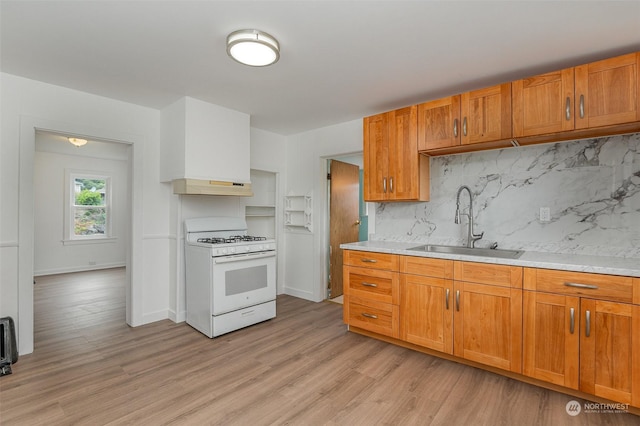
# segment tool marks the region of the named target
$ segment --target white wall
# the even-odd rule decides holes
[[[286,193],[305,194],[311,192],[313,197],[313,233],[291,232],[284,232],[285,246],[285,257],[287,264],[285,275],[285,293],[317,302],[324,300],[326,296],[326,238],[327,230],[326,213],[327,209],[326,158],[355,153],[362,151],[362,120],[359,119],[287,137],[287,177],[285,187]]]
[[[125,266],[129,232],[128,228],[129,216],[129,182],[128,171],[129,145],[91,141],[83,147],[73,147],[64,136],[36,132],[36,152],[34,158],[34,204],[35,208],[34,227],[34,275],[42,275]],[[90,174],[107,174],[111,179],[110,239],[102,240],[65,242],[65,206],[67,202],[67,174],[74,171],[80,171]]]
[[[131,284],[127,292],[128,305],[127,322],[133,326],[167,317],[170,263],[168,258],[171,248],[168,228],[170,191],[168,186],[159,183],[159,111],[23,78],[0,73],[1,96],[0,165],[0,285],[0,316],[12,316],[17,323],[20,354],[30,353],[33,349],[33,290],[34,186],[35,129],[49,130],[61,133],[123,142],[132,144],[131,185],[132,191],[131,246],[127,253],[127,274]]]

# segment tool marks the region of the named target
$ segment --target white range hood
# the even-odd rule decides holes
[[[252,196],[250,177],[250,115],[218,106],[189,97],[184,97],[161,111],[160,178],[162,182],[172,182],[175,194]]]

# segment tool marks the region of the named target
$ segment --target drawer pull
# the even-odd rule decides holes
[[[585,333],[585,337],[590,337],[591,327],[591,315],[589,310],[586,310],[585,318],[586,320]]]
[[[446,289],[446,291],[445,298],[446,296],[445,302],[446,310],[449,310],[449,303],[450,289]]]
[[[583,284],[579,283],[565,282],[564,285],[568,287],[578,288],[585,289],[592,289],[597,290],[599,287],[596,285]]]
[[[361,315],[367,318],[376,319],[378,318],[377,315],[366,313],[362,313]]]
[[[378,285],[374,283],[362,282],[362,286],[371,287],[375,288],[379,286]]]
[[[362,262],[369,263],[377,263],[377,260],[375,259],[371,259],[363,258],[365,259],[361,259]]]
[[[458,290],[456,290],[456,311],[460,312],[460,291]]]
[[[574,334],[575,326],[575,310],[574,308],[570,308],[570,333],[573,334]]]

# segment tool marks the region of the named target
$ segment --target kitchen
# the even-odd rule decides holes
[[[34,350],[29,337],[29,290],[27,286],[30,250],[27,242],[31,233],[30,226],[17,218],[28,212],[29,186],[20,183],[29,182],[29,162],[18,170],[16,165],[29,159],[29,128],[53,129],[72,134],[100,136],[105,139],[130,142],[133,150],[133,213],[131,261],[130,324],[136,326],[167,318],[180,321],[184,302],[179,242],[182,237],[182,219],[194,209],[215,204],[216,211],[235,214],[242,211],[240,200],[187,200],[173,195],[171,185],[162,181],[158,167],[161,157],[158,141],[162,138],[159,109],[118,101],[55,85],[17,76],[9,71],[3,74],[3,130],[2,139],[3,177],[2,198],[9,201],[3,207],[3,274],[12,282],[20,282],[20,286],[10,286],[3,282],[3,314],[21,318],[21,354]],[[280,173],[278,194],[315,192],[314,200],[322,200],[323,157],[362,151],[362,117],[365,113],[329,123],[314,130],[300,131],[285,137],[275,132],[254,127],[250,128],[250,146],[251,168]],[[435,237],[462,239],[464,228],[453,223],[455,192],[460,184],[471,184],[456,173],[458,181],[445,191],[432,190],[436,198],[426,204],[379,204],[375,233],[386,237],[415,239],[433,232]],[[322,229],[323,203],[314,203],[317,231],[311,234],[278,232],[279,256],[278,291],[313,301],[323,300],[323,270]],[[533,235],[547,237],[546,247],[562,242],[552,225],[538,228],[535,219],[540,207],[550,207],[552,219],[565,208],[552,203],[556,198],[542,198],[526,205],[507,195],[505,208],[491,204],[487,207],[507,216],[532,224],[534,228],[508,238],[523,223],[514,223],[507,229],[489,221],[482,208],[477,209],[479,230],[485,231],[485,241],[498,241],[503,248],[516,239],[524,239],[531,245]],[[483,173],[473,168],[480,157],[490,163],[499,163],[498,152],[488,151],[484,153],[437,159],[438,167],[432,166],[432,172],[440,168],[442,176],[449,176],[448,161],[473,179]],[[566,145],[576,152],[584,151],[588,160],[594,160],[591,149],[602,144],[594,141]],[[625,46],[638,41],[631,39],[595,49],[614,57]],[[543,154],[549,146],[541,145],[533,148],[505,150],[503,155],[510,156],[534,151],[533,158]],[[635,164],[616,152],[621,161],[608,163],[610,167],[622,170]],[[493,172],[492,177],[520,164],[512,158]],[[632,229],[610,238],[625,247],[625,238],[634,236]],[[578,242],[594,251],[599,244],[591,242],[592,234],[587,233],[584,242]],[[531,70],[546,64],[547,69],[554,69],[550,59],[543,63],[530,64]],[[432,219],[435,212],[438,228],[432,231],[427,216]],[[514,203],[527,210],[508,214]],[[490,195],[483,195],[478,206],[483,205]],[[377,107],[369,113],[391,109]],[[440,97],[434,94],[415,101]],[[629,215],[620,215],[622,226]],[[633,139],[622,142],[635,146]],[[281,64],[286,63],[283,49]],[[569,232],[580,233],[584,229],[576,229]],[[396,106],[403,106],[412,102],[406,101]],[[21,207],[18,212],[9,205]],[[595,234],[605,228],[596,227]],[[554,61],[567,60],[569,55]],[[597,169],[599,161],[592,161]]]

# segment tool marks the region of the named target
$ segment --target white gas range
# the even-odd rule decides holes
[[[263,237],[248,236],[246,222],[243,218],[218,216],[185,220],[185,274],[187,323],[209,337],[214,337],[260,322],[276,317],[276,240]]]

